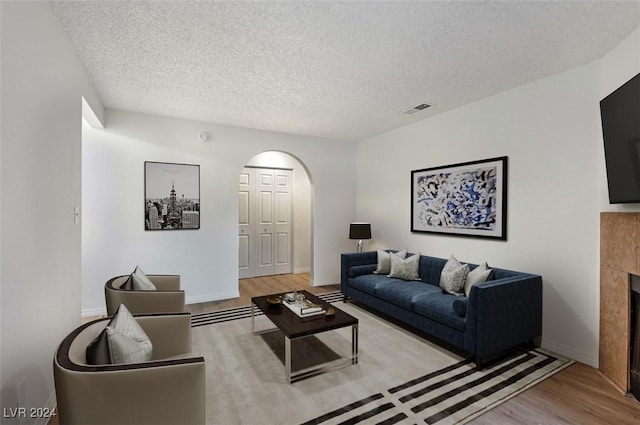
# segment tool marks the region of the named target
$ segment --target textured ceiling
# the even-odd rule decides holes
[[[343,140],[360,140],[526,83],[598,59],[640,25],[640,2],[560,1],[490,1],[344,2],[330,1],[253,2],[181,1],[54,1],[51,6],[72,41],[106,107],[281,132]],[[427,102],[436,106],[411,115],[401,114],[402,110]]]

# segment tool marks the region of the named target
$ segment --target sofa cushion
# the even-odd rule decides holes
[[[461,298],[454,295],[443,293],[440,289],[437,293],[433,293],[417,296],[414,301],[412,310],[416,313],[460,331],[464,333],[466,326],[465,318],[459,316],[453,311],[452,304],[456,300]]]
[[[383,283],[388,283],[389,279],[387,276],[383,275],[368,274],[364,275],[358,276],[354,278],[350,278],[348,282],[349,286],[361,291],[367,293],[371,295],[375,295],[375,287]]]
[[[441,289],[432,285],[419,282],[409,282],[392,278],[388,278],[385,283],[378,284],[375,288],[375,296],[399,306],[411,310],[415,297],[435,293],[441,293]]]
[[[464,287],[467,275],[469,272],[469,265],[460,263],[452,254],[450,258],[446,263],[441,273],[439,285],[444,291],[450,294],[460,294],[464,293]]]
[[[413,255],[407,258],[403,258],[396,254],[391,254],[391,269],[389,275],[392,278],[397,278],[405,280],[420,280],[419,271],[420,254]]]
[[[376,266],[374,265],[361,265],[359,266],[353,266],[349,268],[348,273],[348,277],[352,278],[363,275],[372,274],[376,268]]]
[[[464,294],[468,297],[472,286],[476,284],[482,283],[486,281],[491,273],[492,273],[492,269],[489,269],[486,262],[485,262],[472,270],[468,273],[466,279],[464,287]]]
[[[391,269],[391,256],[392,252],[388,251],[378,250],[377,253],[377,265],[375,271],[372,273],[379,274],[389,274]],[[402,258],[405,258],[407,254],[407,250],[406,249],[396,252],[395,254]]]
[[[466,315],[467,308],[468,298],[458,298],[460,299],[455,299],[452,304],[452,307],[454,311],[457,315],[461,317],[465,317]]]

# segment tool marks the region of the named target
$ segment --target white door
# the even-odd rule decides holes
[[[257,180],[257,185],[256,189],[257,197],[257,205],[256,228],[257,242],[254,248],[257,259],[254,271],[255,276],[275,275],[274,251],[275,237],[274,232],[275,228],[274,223],[274,197],[275,193],[274,176],[274,170],[270,169],[255,169]]]
[[[292,260],[292,194],[293,190],[292,183],[293,172],[290,170],[274,170],[275,189],[274,206],[274,240],[275,244],[274,251],[275,274],[291,273],[293,269]]]
[[[278,274],[291,273],[293,269],[292,260],[292,190],[293,170],[287,170],[256,168],[246,168],[241,172],[239,194],[239,274],[240,278]]]
[[[253,258],[252,246],[254,246],[253,237],[253,222],[252,215],[254,212],[254,208],[252,197],[255,191],[255,180],[253,170],[249,169],[244,169],[240,175],[239,190],[239,278],[253,277],[253,271],[251,265]]]

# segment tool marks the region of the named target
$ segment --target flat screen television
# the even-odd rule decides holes
[[[640,203],[640,73],[600,101],[600,106],[609,197],[610,203]]]

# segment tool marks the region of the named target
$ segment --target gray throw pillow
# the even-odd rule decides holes
[[[492,269],[489,269],[487,263],[485,262],[469,272],[466,278],[464,289],[465,296],[469,297],[470,290],[473,285],[485,282],[488,278],[492,271]]]
[[[85,352],[86,356],[86,363],[92,365],[104,365],[112,363],[106,328],[105,327],[98,335],[87,347]]]
[[[152,348],[151,342],[148,340],[146,341],[135,337],[131,337],[108,326],[106,329],[109,342],[109,346],[113,364],[128,363],[134,363],[145,362],[151,360]]]
[[[133,283],[133,290],[156,290],[155,286],[149,279],[139,266],[137,266],[131,276]]]
[[[469,265],[460,263],[452,254],[449,260],[448,260],[443,269],[440,276],[439,285],[445,292],[455,295],[463,295],[467,275],[469,272]]]
[[[420,254],[416,254],[406,258],[404,258],[399,255],[392,253],[390,257],[391,261],[391,268],[388,277],[397,278],[405,280],[420,280],[419,271],[419,266]]]
[[[373,274],[389,274],[391,269],[391,252],[382,250],[377,250],[377,267]],[[394,253],[404,259],[408,251],[405,249],[396,253]]]
[[[124,290],[134,290],[133,281],[133,274],[130,274],[125,282],[121,285],[119,289]]]
[[[120,304],[118,311],[106,329],[111,359],[113,364],[143,362],[151,360],[153,347],[150,339],[128,310],[124,304]]]

